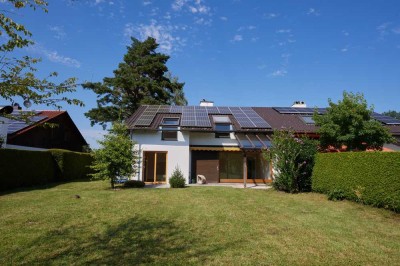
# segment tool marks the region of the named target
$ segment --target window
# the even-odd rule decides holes
[[[213,119],[215,126],[215,137],[218,138],[230,138],[230,132],[232,131],[232,127],[231,122],[228,116],[214,116]]]
[[[315,123],[315,121],[314,121],[312,116],[301,116],[301,120],[302,119],[304,123],[311,125],[314,125]]]
[[[177,141],[178,139],[178,134],[179,118],[167,117],[169,118],[164,118],[161,124],[162,136],[161,135],[162,140],[169,141]]]

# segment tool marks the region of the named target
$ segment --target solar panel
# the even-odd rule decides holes
[[[388,125],[400,125],[400,120],[394,118],[389,116],[387,116],[377,113],[374,112],[372,115],[372,117],[380,122],[385,124]]]
[[[326,112],[326,108],[310,108],[294,107],[272,107],[281,114],[306,114],[311,115],[314,113],[315,109],[317,109],[318,113],[321,114],[325,114]]]
[[[43,116],[39,115],[39,116],[28,117],[27,119],[30,121],[13,120],[9,120],[9,123],[7,131],[8,134],[11,134],[23,129],[33,124],[43,120],[47,118],[47,116]],[[39,114],[41,112],[32,112],[35,114]],[[21,115],[17,114],[19,115],[15,115],[15,117],[19,117]]]

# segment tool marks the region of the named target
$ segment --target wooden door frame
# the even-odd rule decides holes
[[[158,184],[163,184],[167,183],[167,172],[168,158],[168,151],[143,151],[144,163],[144,171],[142,171],[142,179],[145,183]],[[166,157],[165,168],[165,172],[166,178],[165,176],[165,181],[157,181],[157,154],[161,154],[159,153],[164,153]],[[151,182],[147,181],[146,176],[147,178],[147,173],[148,169],[146,161],[146,155],[147,157],[149,153],[154,153],[154,166],[153,172],[154,170],[153,177],[153,181]]]

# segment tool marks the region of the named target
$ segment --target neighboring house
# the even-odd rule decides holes
[[[274,130],[283,128],[290,129],[300,134],[305,134],[313,138],[318,138],[312,116],[315,108],[306,108],[305,104],[301,102],[291,107],[221,107],[213,106],[211,102],[202,101],[200,106],[141,106],[126,122],[131,131],[131,137],[136,143],[139,157],[135,179],[147,182],[166,182],[176,167],[181,169],[188,183],[196,182],[197,175],[204,175],[209,183],[240,182],[271,182],[273,173],[271,164],[264,157],[261,151],[271,146],[270,137]],[[388,127],[393,135],[400,140],[400,121],[374,113],[373,117]],[[317,110],[322,114],[327,111],[323,107]]]
[[[6,148],[14,148],[35,150],[56,148],[82,152],[87,143],[69,115],[66,111],[29,111],[15,110],[11,115],[15,119],[8,119],[7,126],[7,131]],[[32,113],[28,121],[19,118]]]

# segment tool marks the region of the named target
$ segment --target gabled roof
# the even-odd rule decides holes
[[[223,107],[215,106],[211,107],[203,106],[169,106],[155,105],[151,106],[145,105],[139,108],[126,122],[130,129],[158,130],[162,122],[165,117],[179,117],[181,130],[194,131],[214,132],[215,126],[213,116],[228,116],[232,123],[234,132],[272,132],[273,130],[285,128],[294,130],[295,132],[311,134],[315,133],[317,128],[314,124],[308,123],[314,111],[314,108],[271,107]],[[373,113],[372,117],[379,121],[388,128],[393,135],[400,135],[400,121],[389,117],[386,117],[377,113]],[[321,115],[326,112],[326,108],[318,108],[317,110]]]

